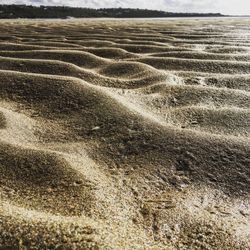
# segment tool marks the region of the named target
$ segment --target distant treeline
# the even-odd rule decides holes
[[[219,13],[175,13],[162,11],[142,9],[134,9],[116,8],[98,9],[84,8],[80,8],[52,6],[41,6],[39,7],[23,5],[0,5],[0,19],[26,18],[68,18],[72,17],[77,18],[152,18],[175,17],[214,17],[223,16]]]

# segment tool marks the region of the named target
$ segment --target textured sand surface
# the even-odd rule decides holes
[[[0,249],[250,249],[250,139],[250,20],[238,19],[184,19],[164,21],[136,20],[78,20],[56,21],[0,21]]]

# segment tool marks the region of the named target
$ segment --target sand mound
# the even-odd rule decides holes
[[[30,59],[8,58],[4,57],[0,57],[0,68],[3,70],[12,70],[24,72],[39,73],[45,74],[49,74],[74,76],[79,74],[84,71],[80,68],[73,64],[55,60],[44,60]]]
[[[250,78],[249,76],[243,77],[245,76],[237,76],[231,77],[227,76],[229,77],[207,77],[205,80],[205,84],[207,84],[209,86],[222,87],[234,89],[238,89],[248,91],[250,90]]]
[[[86,213],[91,210],[91,194],[90,183],[85,181],[79,174],[78,172],[73,170],[67,162],[56,155],[48,152],[41,151],[30,149],[23,149],[20,147],[15,147],[1,142],[0,148],[1,156],[1,170],[2,180],[6,184],[2,187],[6,191],[5,194],[8,195],[8,199],[14,203],[21,203],[23,206],[51,212],[72,215],[80,214],[86,209]],[[7,192],[14,189],[14,192]]]
[[[207,131],[211,133],[222,134],[231,134],[236,136],[240,136],[247,137],[249,136],[250,128],[249,130],[250,115],[248,110],[240,109],[212,109],[205,107],[185,107],[171,110],[167,116],[167,120],[172,123],[187,128],[195,128],[196,130]]]
[[[146,57],[148,58],[135,59],[139,62],[141,62],[152,66],[158,69],[169,70],[180,71],[184,71],[207,72],[214,73],[229,74],[249,74],[250,72],[250,63],[248,62],[237,62],[213,60],[207,61],[209,60],[184,59],[164,58],[150,57],[152,58]]]
[[[37,50],[42,49],[40,50],[47,49],[47,47],[46,46],[30,45],[22,44],[6,43],[2,43],[4,42],[0,43],[0,50],[3,51],[20,51],[33,50]]]
[[[230,54],[238,53],[240,54],[244,54],[249,52],[249,48],[245,48],[239,47],[229,46],[231,47],[227,46],[229,47],[218,48],[214,48],[208,47],[206,50],[209,52],[215,53]]]
[[[130,78],[142,78],[146,76],[152,75],[156,75],[158,71],[153,68],[141,63],[125,62],[121,62],[119,63],[115,63],[108,66],[104,68],[100,71],[100,74],[110,77]]]
[[[98,57],[90,53],[86,52],[74,51],[73,49],[72,51],[68,50],[50,50],[48,51],[41,50],[37,51],[20,52],[10,53],[1,53],[1,55],[7,55],[9,56],[19,58],[17,57],[24,58],[36,59],[57,60],[72,63],[79,66],[79,67],[92,68],[99,67],[103,65],[107,65],[108,61],[100,57]]]
[[[119,45],[115,45],[132,53],[144,53],[161,52],[165,52],[165,47],[168,51],[168,46],[164,47],[162,46],[153,45],[149,45],[131,44],[123,44]]]
[[[106,47],[102,48],[93,48],[85,49],[88,51],[98,56],[110,59],[121,59],[132,58],[139,57],[136,54],[130,53],[123,49],[117,48],[111,48]]]
[[[250,132],[249,56],[240,52],[248,49],[247,38],[240,35],[249,28],[249,20],[239,19],[210,20],[161,21],[99,20],[35,21],[1,21],[0,54],[0,184],[0,249],[210,249],[246,249],[250,247],[248,226],[249,218],[250,164],[249,160],[250,150],[249,136]],[[229,55],[224,49],[236,47],[238,42],[239,48]]]
[[[158,53],[152,54],[152,56],[157,57],[165,57],[184,58],[194,59],[207,60],[225,60],[246,61],[246,62],[250,60],[250,56],[248,55],[237,55],[230,54],[230,55],[211,53],[207,53],[189,52],[166,52],[164,53]]]
[[[73,42],[74,41],[75,43],[76,44],[88,47],[98,47],[113,46],[114,44],[114,42],[102,40],[85,40],[87,41],[82,40],[82,37],[79,38],[80,41],[77,41],[77,39],[71,40],[69,41]]]
[[[150,105],[156,105],[160,108],[166,109],[170,107],[180,107],[197,105],[198,106],[211,106],[215,108],[226,107],[235,107],[249,109],[250,106],[249,101],[250,96],[248,92],[240,91],[236,91],[231,89],[219,88],[214,88],[205,86],[189,85],[175,85],[169,86],[165,84],[158,84],[151,87],[143,89],[143,93],[147,99],[148,97]]]
[[[65,42],[55,41],[49,41],[51,42],[44,40],[46,41],[32,42],[28,42],[29,45],[36,45],[49,47],[56,48],[70,48],[75,49],[73,48],[80,49],[81,47],[81,46],[74,44],[64,41]]]

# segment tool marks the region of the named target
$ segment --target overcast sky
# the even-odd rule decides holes
[[[143,8],[163,10],[177,12],[220,12],[224,14],[250,14],[250,0],[0,0],[0,4],[21,4],[44,5],[61,5],[79,7],[105,8],[112,7],[120,7],[139,8]]]

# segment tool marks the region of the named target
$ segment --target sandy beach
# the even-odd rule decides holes
[[[250,19],[237,18],[152,20],[87,19],[57,20],[0,20],[0,249],[213,249],[250,249],[250,38]]]

